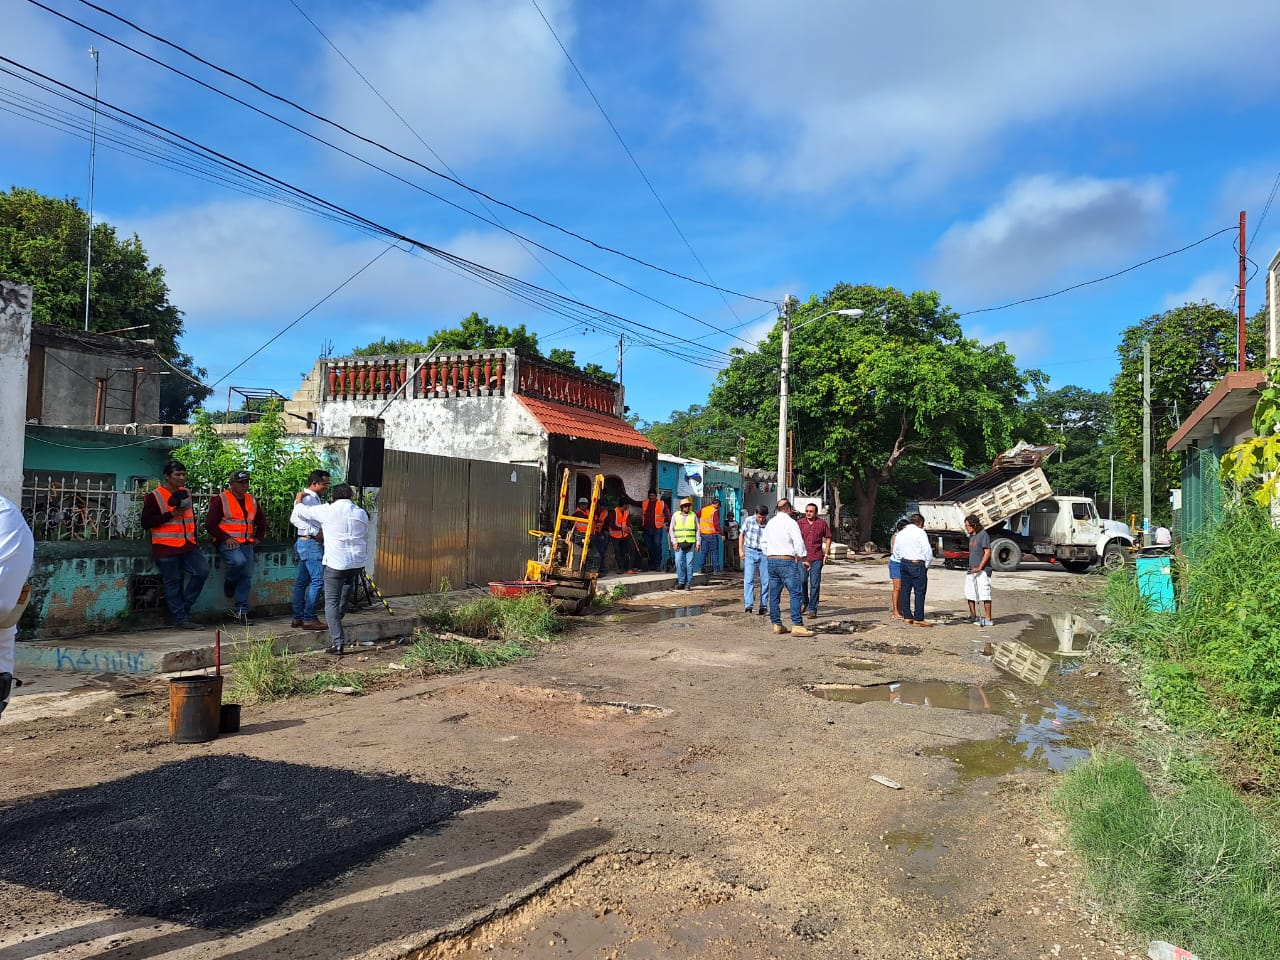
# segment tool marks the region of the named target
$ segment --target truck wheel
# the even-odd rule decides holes
[[[1087,571],[1092,564],[1088,561],[1074,560],[1061,560],[1060,563],[1063,568],[1072,573],[1083,573]]]
[[[1009,539],[1001,538],[994,541],[991,545],[991,568],[998,572],[1013,572],[1018,566],[1022,558],[1022,551],[1016,543]]]
[[[1101,562],[1104,569],[1110,571],[1119,570],[1127,564],[1127,558],[1124,549],[1119,541],[1114,540],[1107,543],[1104,549]]]

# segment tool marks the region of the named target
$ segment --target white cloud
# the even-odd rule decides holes
[[[967,328],[965,332],[967,336],[986,345],[993,345],[1002,341],[1011,355],[1012,353],[1020,367],[1036,367],[1043,358],[1050,355],[1054,340],[1045,330],[1037,326],[1025,326],[1001,329],[987,327],[980,325],[974,325]]]
[[[709,101],[708,115],[721,123],[722,148],[713,161],[722,176],[741,185],[773,191],[819,192],[863,177],[866,189],[902,186],[904,181],[944,179],[961,167],[978,163],[1012,130],[1151,97],[1151,110],[1165,112],[1176,97],[1214,90],[1243,91],[1257,97],[1277,83],[1262,65],[1280,40],[1280,24],[1270,0],[1237,0],[1230,16],[1199,0],[1169,0],[1161,5],[1088,2],[1051,5],[1016,2],[855,4],[842,0],[710,0],[688,41],[686,62],[696,64]],[[1240,71],[1221,69],[1221,50],[1232,49]]]
[[[145,220],[116,219],[122,232],[138,232],[153,263],[164,265],[172,301],[188,315],[188,325],[207,323],[252,325],[269,316],[283,322],[303,312],[385,249],[388,241],[336,232],[313,218],[279,206],[250,200],[236,200],[175,209]],[[470,310],[505,301],[497,294],[467,277],[435,268],[438,260],[393,249],[337,294],[320,316],[348,315],[353,323],[371,323],[394,317],[417,316],[424,325],[455,321]],[[528,271],[532,261],[526,252],[507,236],[467,232],[439,244],[449,252],[515,276]]]
[[[999,201],[974,221],[952,225],[940,239],[929,272],[934,283],[953,301],[996,295],[1010,296],[1041,290],[1046,283],[1064,278],[1088,279],[1077,274],[1081,268],[1115,263],[1152,235],[1164,215],[1166,196],[1164,185],[1156,180],[1137,181],[1033,176],[1014,182]]]
[[[343,53],[449,165],[456,166],[561,142],[580,117],[580,105],[567,60],[534,7],[523,0],[432,0],[404,10],[374,12],[365,7],[337,30]],[[337,54],[328,49],[324,67],[326,113],[365,135],[435,166],[439,164]],[[571,49],[575,26],[565,4],[554,0],[541,6],[564,43]]]
[[[1205,272],[1195,277],[1184,290],[1167,293],[1162,299],[1162,309],[1172,309],[1190,303],[1208,302],[1221,305],[1230,301],[1234,304],[1234,293],[1237,277],[1226,270]]]

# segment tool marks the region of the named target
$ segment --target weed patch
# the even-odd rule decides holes
[[[403,661],[406,666],[426,674],[459,672],[471,668],[486,668],[504,665],[518,659],[532,655],[532,651],[517,641],[504,641],[497,644],[489,644],[454,638],[439,638],[420,630],[416,640],[406,652]]]
[[[1190,784],[1155,795],[1131,759],[1100,755],[1066,773],[1054,804],[1068,818],[1071,841],[1083,859],[1090,886],[1111,905],[1120,920],[1142,935],[1175,943],[1201,956],[1239,960],[1271,960],[1280,937],[1280,844],[1273,815],[1255,815],[1228,787],[1218,781],[1195,778]]]
[[[536,593],[509,598],[485,596],[470,600],[456,606],[450,606],[444,592],[419,597],[418,610],[424,629],[431,633],[454,633],[467,637],[505,642],[526,643],[532,641],[547,642],[564,630],[564,621],[542,594]]]
[[[282,699],[294,691],[297,684],[294,660],[286,654],[277,655],[274,650],[274,640],[264,639],[252,643],[236,651],[233,661],[233,672],[230,694],[233,700],[242,703],[264,703]]]

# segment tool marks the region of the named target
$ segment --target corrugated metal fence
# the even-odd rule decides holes
[[[527,531],[538,528],[540,473],[539,468],[387,450],[384,458],[383,483],[378,500],[377,583],[387,596],[435,591],[445,579],[454,589],[473,583],[522,578],[526,559],[533,557],[536,544]]]

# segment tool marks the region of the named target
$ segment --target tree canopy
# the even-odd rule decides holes
[[[1170,523],[1172,515],[1169,499],[1170,488],[1181,486],[1181,454],[1167,453],[1166,444],[1178,427],[1209,394],[1225,374],[1236,369],[1238,317],[1233,312],[1205,302],[1188,304],[1151,316],[1125,329],[1117,349],[1121,370],[1112,383],[1112,398],[1117,450],[1116,477],[1117,497],[1123,494],[1140,507],[1142,500],[1142,399],[1143,341],[1149,342],[1151,359],[1152,473],[1153,522]],[[1256,370],[1265,355],[1265,314],[1259,310],[1246,324],[1246,366]]]
[[[1053,391],[1041,390],[1024,405],[1028,421],[1023,438],[1033,442],[1051,442],[1059,445],[1059,452],[1043,466],[1053,487],[1058,494],[1102,495],[1109,489],[1110,455],[1115,451],[1112,424],[1111,394],[1069,385]]]
[[[813,485],[830,479],[837,499],[850,492],[857,505],[857,539],[871,537],[878,493],[906,460],[944,459],[958,466],[984,464],[1009,443],[1026,419],[1019,403],[1043,377],[1036,372],[1022,373],[1002,343],[986,346],[965,337],[954,314],[932,290],[906,294],[890,287],[842,284],[798,307],[793,318],[789,420],[795,438],[795,473]],[[663,450],[673,436],[706,436],[726,428],[741,436],[746,463],[773,464],[776,456],[781,330],[779,322],[754,352],[735,349],[731,363],[720,375],[705,409],[691,408],[687,415],[673,415],[673,423],[652,425],[648,433]],[[833,316],[810,321],[832,310],[861,308],[860,317]]]
[[[98,221],[93,228],[89,329],[94,332],[121,331],[115,335],[130,339],[154,339],[158,355],[186,374],[172,373],[161,378],[160,415],[164,422],[186,422],[193,408],[211,391],[195,381],[206,374],[177,345],[183,331],[182,312],[170,302],[163,267],[152,266],[138,235],[121,239],[112,225]],[[32,190],[15,187],[0,194],[0,276],[33,286],[33,322],[83,330],[85,313],[85,274],[89,219],[74,199],[49,198]]]
[[[537,334],[528,330],[523,323],[514,327],[496,324],[472,311],[457,327],[440,329],[429,335],[425,341],[405,339],[388,340],[384,338],[352,351],[355,356],[373,356],[420,353],[428,353],[434,350],[449,351],[515,349],[528,355],[541,357]],[[594,363],[581,365],[576,364],[574,351],[555,347],[545,358],[553,362],[576,368],[587,374],[611,380],[615,375]]]

